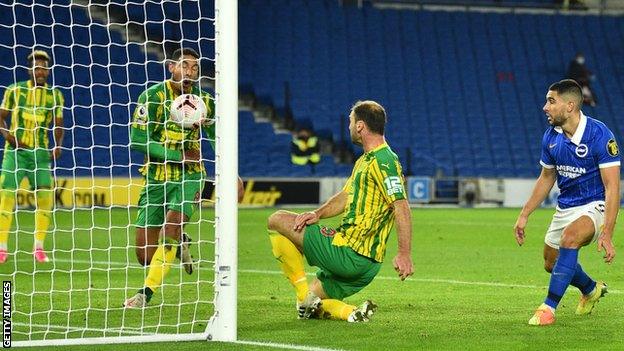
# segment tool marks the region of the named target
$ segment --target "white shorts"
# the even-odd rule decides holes
[[[595,230],[592,241],[596,240],[601,231],[604,221],[605,201],[595,201],[585,205],[563,209],[557,208],[545,237],[545,243],[552,248],[558,249],[563,231],[567,226],[579,218],[585,215],[591,218],[594,224]]]

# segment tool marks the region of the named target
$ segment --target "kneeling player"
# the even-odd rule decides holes
[[[411,254],[411,213],[405,194],[402,172],[396,155],[385,142],[384,135],[386,115],[382,106],[372,101],[357,102],[351,111],[349,128],[352,140],[355,144],[362,145],[365,152],[356,163],[352,174],[343,189],[315,211],[299,214],[286,211],[277,211],[268,218],[268,226],[273,252],[284,273],[296,290],[298,318],[315,317],[337,319],[352,322],[367,322],[378,306],[368,299],[359,307],[347,304],[341,300],[358,292],[370,283],[378,272],[385,255],[386,243],[396,219],[399,249],[394,261],[394,266],[402,281],[413,273]],[[320,268],[315,279],[309,286],[305,276],[302,253],[306,258],[309,264]],[[320,219],[332,217],[343,214],[341,225],[336,230],[316,224]]]

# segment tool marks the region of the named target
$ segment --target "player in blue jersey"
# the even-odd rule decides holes
[[[529,325],[548,325],[555,322],[555,311],[568,286],[572,285],[580,290],[582,295],[575,314],[590,314],[594,306],[607,291],[606,283],[595,281],[586,274],[578,262],[579,249],[597,239],[599,251],[605,250],[604,261],[610,264],[615,255],[612,238],[620,203],[620,160],[618,146],[613,134],[604,123],[584,115],[580,109],[583,103],[581,86],[573,80],[565,79],[550,86],[543,109],[551,126],[543,135],[541,160],[542,170],[529,199],[523,208],[514,226],[517,243],[523,245],[525,238],[525,229],[529,215],[545,200],[556,180],[560,191],[556,212],[546,234],[544,250],[545,270],[551,274],[548,296],[529,321]]]

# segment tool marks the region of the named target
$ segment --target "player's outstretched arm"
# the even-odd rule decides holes
[[[530,197],[522,209],[514,226],[514,233],[518,244],[521,245],[524,243],[525,235],[525,228],[530,214],[546,199],[556,180],[556,172],[554,168],[549,168],[543,167],[540,175],[537,180],[532,193]]]
[[[605,187],[605,221],[598,240],[598,251],[605,250],[604,258],[606,263],[611,263],[615,255],[615,249],[612,242],[612,238],[614,231],[615,224],[619,209],[620,203],[620,166],[612,166],[614,167],[600,168],[600,172],[603,183]]]
[[[306,212],[298,215],[295,220],[294,231],[300,231],[304,229],[306,225],[313,224],[324,218],[330,218],[340,214],[343,212],[347,202],[348,196],[347,192],[343,190],[330,198],[329,200],[316,210],[310,212]]]
[[[405,199],[394,201],[394,214],[397,227],[398,245],[398,251],[396,256],[393,261],[393,265],[401,280],[404,280],[413,274],[414,270],[411,255],[412,224],[411,219],[411,212],[408,201]]]

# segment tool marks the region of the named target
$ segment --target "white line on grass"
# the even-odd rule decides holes
[[[241,340],[237,340],[232,343],[240,344],[257,346],[278,348],[283,349],[293,350],[314,351],[339,351],[342,349],[332,349],[313,346],[305,346],[301,345],[287,344],[268,342],[264,342]]]
[[[461,285],[485,286],[494,287],[522,288],[533,289],[542,289],[547,287],[545,286],[531,285],[504,283],[476,281],[468,281],[449,279],[425,278],[409,277],[406,281]],[[74,260],[56,259],[55,262],[65,263],[90,264],[101,266],[113,266],[139,268],[148,268],[137,264],[131,263],[95,261],[79,260]],[[279,275],[284,274],[280,271],[268,270],[242,269],[238,269],[239,273],[273,275]],[[398,280],[398,277],[378,276],[374,279],[387,280]],[[614,294],[622,294],[622,291],[609,289],[609,293]],[[19,259],[18,262],[33,262],[33,260],[23,259]],[[308,273],[307,276],[314,276],[314,273]]]
[[[89,331],[92,332],[112,332],[119,333],[122,335],[126,334],[133,335],[155,335],[152,333],[147,333],[136,331],[119,328],[100,329],[96,328],[76,327],[70,326],[50,325],[19,323],[12,323],[12,325],[33,328],[39,328],[48,330],[53,329],[57,329],[62,331],[73,332]],[[229,343],[267,347],[292,350],[313,351],[343,351],[340,349],[334,349],[311,346],[291,344],[245,340],[237,340]]]
[[[106,329],[96,328],[81,327],[69,326],[53,325],[37,324],[30,324],[26,323],[16,322],[11,325],[22,326],[32,328],[52,329],[56,329],[63,330],[69,332],[91,331],[96,332],[111,332],[123,334],[142,335],[151,335],[153,334],[130,330],[122,328],[110,328]]]
[[[409,277],[406,281],[424,282],[433,283],[442,283],[460,285],[467,285],[484,286],[499,287],[520,288],[539,289],[546,288],[546,286],[515,284],[491,282],[467,281],[448,279],[426,278]],[[274,274],[279,275],[284,274],[280,271],[258,270],[238,270],[242,273],[265,274]],[[399,277],[380,276],[376,276],[375,279],[386,280],[392,280],[397,281]],[[620,294],[623,292],[617,290],[613,290],[609,289],[609,293]],[[316,274],[310,273],[306,275],[313,276]]]

